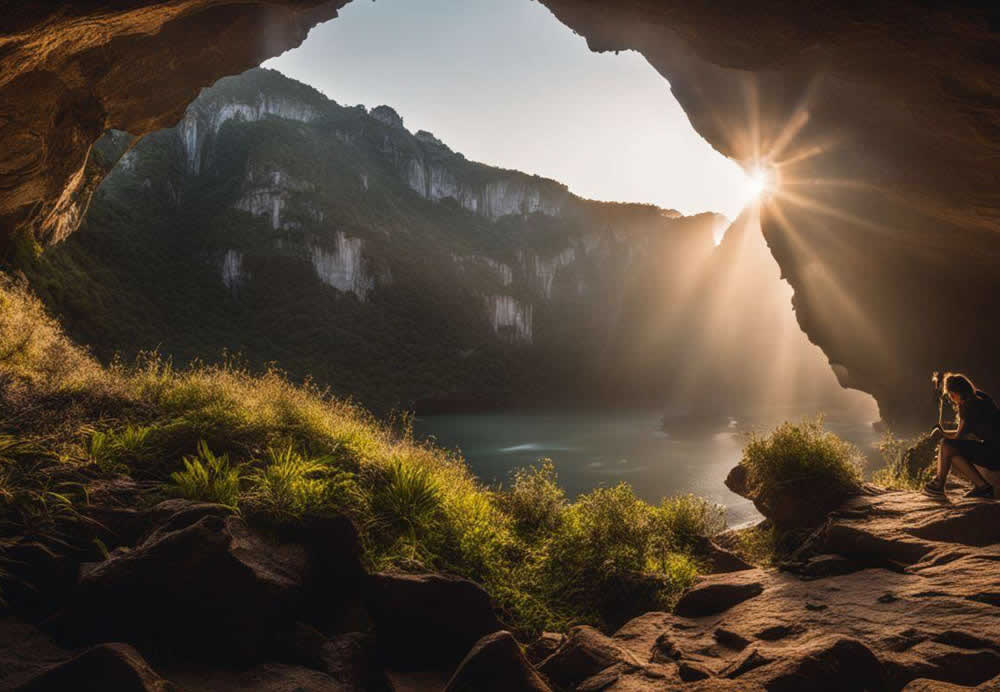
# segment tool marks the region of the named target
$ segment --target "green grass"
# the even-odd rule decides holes
[[[876,484],[887,488],[905,490],[918,490],[935,475],[936,469],[934,463],[936,458],[940,435],[925,433],[915,438],[908,440],[897,438],[890,432],[886,432],[879,444],[878,450],[886,466],[874,473],[872,480]]]
[[[184,469],[170,474],[170,489],[172,493],[187,499],[221,504],[232,507],[238,506],[240,498],[241,467],[231,467],[227,453],[217,456],[211,451],[203,439],[198,445],[197,455],[183,458]]]
[[[816,491],[831,495],[840,494],[847,495],[861,487],[863,455],[857,447],[824,429],[822,416],[812,420],[803,420],[798,423],[784,422],[768,434],[751,433],[744,447],[740,463],[746,471],[748,486],[755,495],[755,501],[765,506],[778,506],[793,496]]]
[[[253,523],[293,525],[309,516],[344,513],[356,521],[369,569],[438,570],[472,578],[488,589],[508,626],[525,635],[585,622],[611,628],[623,617],[669,606],[697,574],[697,556],[690,553],[700,535],[710,535],[724,526],[720,509],[694,497],[674,498],[656,506],[639,499],[627,484],[596,489],[570,503],[559,486],[552,463],[515,472],[508,488],[489,488],[476,479],[459,456],[414,439],[407,426],[382,423],[358,406],[310,385],[294,385],[278,370],[254,374],[235,364],[176,368],[155,354],[105,367],[67,339],[36,298],[23,287],[0,276],[0,562],[18,544],[35,543],[52,553],[90,554],[96,559],[114,545],[73,545],[85,532],[66,529],[85,521],[90,479],[131,477],[160,484],[159,497],[179,496],[229,505]]]

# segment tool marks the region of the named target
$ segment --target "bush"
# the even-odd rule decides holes
[[[654,514],[654,524],[657,537],[662,540],[661,553],[678,552],[692,552],[702,540],[718,534],[726,528],[725,508],[694,495],[689,494],[672,498],[665,498]]]
[[[847,496],[859,490],[861,484],[863,456],[858,448],[824,429],[822,417],[797,423],[784,422],[768,435],[751,433],[743,451],[740,468],[744,478],[736,487],[728,480],[730,487],[753,500],[755,505],[764,515],[781,525],[806,525],[820,520]]]
[[[562,513],[566,505],[565,493],[558,485],[556,472],[552,460],[544,459],[540,466],[514,470],[513,482],[509,491],[498,495],[501,505],[512,517],[519,532],[531,536],[543,531],[548,532],[555,530],[560,522]]]
[[[889,488],[908,490],[918,490],[936,474],[935,463],[938,445],[941,438],[940,431],[932,431],[910,440],[904,440],[896,437],[889,431],[884,434],[878,448],[886,467],[874,472],[872,480],[878,485]]]
[[[184,470],[171,473],[170,478],[172,483],[171,490],[181,497],[194,500],[216,503],[236,508],[240,499],[240,484],[241,476],[239,467],[231,467],[228,455],[215,456],[203,439],[198,444],[197,456],[184,458]]]

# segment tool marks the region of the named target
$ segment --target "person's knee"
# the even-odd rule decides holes
[[[951,458],[957,454],[957,445],[951,440],[942,440],[941,449],[942,455],[946,458]]]

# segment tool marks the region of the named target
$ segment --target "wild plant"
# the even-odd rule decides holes
[[[216,455],[212,452],[205,441],[198,442],[197,455],[183,458],[184,469],[170,474],[170,490],[180,496],[189,499],[216,503],[235,508],[239,505],[240,496],[241,466],[230,466],[228,454]]]

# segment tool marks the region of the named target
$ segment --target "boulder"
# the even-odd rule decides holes
[[[560,633],[544,632],[525,649],[525,657],[534,665],[539,663],[557,650],[565,640],[565,635]]]
[[[133,550],[117,550],[104,562],[82,566],[76,605],[68,617],[68,623],[81,638],[127,638],[167,649],[178,648],[215,657],[253,658],[270,644],[273,634],[294,617],[304,598],[303,584],[308,568],[305,551],[299,546],[275,545],[250,530],[241,519],[212,512],[199,517],[176,514]]]
[[[816,526],[823,522],[828,513],[839,507],[852,493],[847,490],[826,482],[817,482],[813,479],[805,479],[790,484],[779,498],[765,497],[753,483],[743,464],[739,464],[730,471],[725,481],[726,486],[735,493],[751,500],[758,511],[777,526],[785,530]]]
[[[675,606],[674,613],[686,617],[698,617],[722,612],[737,604],[761,594],[764,589],[761,569],[743,571],[709,576],[701,580],[682,595]]]
[[[753,569],[751,565],[733,552],[719,545],[714,540],[702,536],[693,548],[693,553],[699,557],[704,573],[709,574],[725,573]]]
[[[378,652],[382,661],[399,670],[428,669],[437,666],[452,666],[458,663],[479,639],[502,628],[494,612],[489,596],[481,587],[466,579],[435,574],[400,574],[378,573],[369,578],[365,596],[366,605],[375,626]]]
[[[838,692],[850,690],[883,689],[882,666],[871,650],[856,640],[840,635],[829,635],[784,652],[781,660],[770,665],[756,666],[753,672],[747,674],[748,679],[761,685],[771,692],[795,692],[801,690],[814,690],[818,692]]]
[[[279,645],[275,652],[284,661],[302,665],[323,672],[344,685],[345,690],[364,690],[376,687],[381,680],[381,672],[376,669],[374,635],[358,632],[349,632],[328,637],[308,624],[298,622],[293,630],[278,638]]]
[[[71,657],[71,653],[56,645],[36,627],[13,618],[8,617],[0,620],[0,690],[16,689],[24,683]]]
[[[49,669],[16,688],[19,692],[47,692],[55,690],[73,690],[81,692],[104,692],[110,690],[117,692],[167,692],[176,688],[156,674],[139,653],[130,645],[119,643],[110,643],[95,646],[72,658]]]
[[[572,688],[584,680],[616,664],[639,665],[635,656],[613,640],[592,627],[579,625],[571,630],[565,642],[550,656],[538,665],[538,670],[548,679],[560,688]]]
[[[479,640],[463,660],[447,685],[445,692],[551,692],[551,689],[534,670],[522,652],[520,647],[508,631],[499,631],[486,636]]]
[[[300,666],[274,663],[258,664],[246,670],[236,670],[224,668],[214,668],[194,670],[185,670],[171,676],[185,692],[219,692],[225,690],[238,690],[242,692],[352,692],[353,688],[348,687],[325,673]]]

